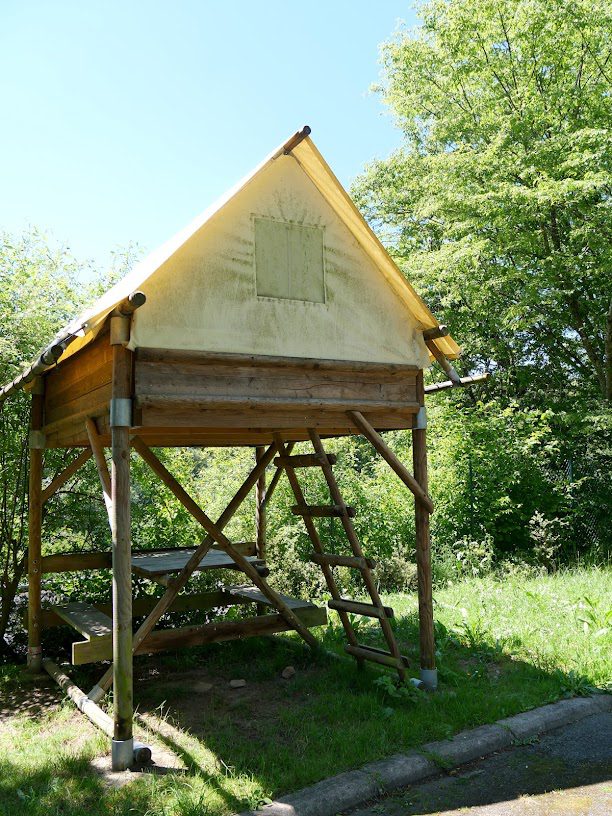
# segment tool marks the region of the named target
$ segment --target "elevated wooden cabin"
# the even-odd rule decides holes
[[[328,606],[339,614],[347,634],[347,651],[359,661],[370,660],[395,669],[403,680],[407,669],[388,621],[393,612],[382,604],[376,588],[373,562],[364,554],[333,473],[334,457],[326,453],[323,440],[329,436],[364,434],[415,495],[422,679],[435,686],[435,671],[429,552],[429,514],[433,508],[427,492],[423,371],[435,357],[451,378],[442,387],[461,383],[449,362],[460,351],[395,265],[315,147],[306,128],[289,139],[218,203],[141,263],[55,339],[30,368],[2,390],[1,399],[27,384],[32,394],[29,535],[29,663],[33,669],[47,668],[86,714],[113,737],[113,767],[120,769],[132,764],[132,654],[293,629],[312,645],[310,628],[326,621],[326,611],[307,601],[283,597],[268,585],[265,558],[265,509],[280,475],[286,473],[296,497],[295,514],[302,516],[313,545],[312,559],[322,567],[332,597]],[[112,529],[112,552],[41,556],[41,506],[91,455],[95,458]],[[136,553],[130,550],[130,448],[143,458],[204,528],[205,537],[193,549]],[[220,519],[213,521],[150,450],[153,446],[253,446],[254,468]],[[46,572],[109,567],[113,569],[113,603],[103,607],[82,602],[41,610],[41,576]],[[68,622],[85,638],[73,645],[73,662],[112,659],[112,665],[88,694],[80,691],[41,650],[41,629]],[[258,603],[256,616],[184,629],[155,629],[166,610]],[[242,572],[250,584],[226,587],[205,597],[178,595],[196,569],[230,569]],[[257,542],[229,542],[222,530],[253,488],[257,493]],[[298,476],[302,467],[321,467],[330,491],[330,504],[312,507],[302,492]],[[389,649],[382,651],[359,645],[349,615],[354,612],[378,619]],[[314,519],[337,515],[347,535],[347,553],[326,553]],[[360,570],[369,603],[341,598],[334,576],[337,565]],[[413,434],[413,474],[396,458],[379,432],[390,429],[411,429]],[[65,472],[48,484],[44,479],[44,448],[82,448]],[[147,577],[167,588],[160,600],[132,602],[131,574]],[[113,682],[115,717],[111,719],[96,705]],[[292,445],[301,440],[312,444],[311,454],[291,455]],[[131,631],[135,614],[149,616],[136,632]],[[268,485],[265,470],[275,466],[277,471]],[[103,449],[112,451],[110,473]]]

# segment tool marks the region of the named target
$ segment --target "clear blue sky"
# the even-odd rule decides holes
[[[306,2],[191,0],[0,0],[0,89],[3,109],[0,133],[0,230],[18,232],[30,224],[51,232],[58,241],[68,244],[76,256],[106,265],[111,250],[135,241],[147,252],[169,237],[244,175],[272,149],[305,123],[312,127],[314,140],[346,186],[371,158],[386,156],[401,139],[380,99],[368,91],[379,76],[378,45],[392,35],[399,19],[415,23],[409,0],[313,0]]]

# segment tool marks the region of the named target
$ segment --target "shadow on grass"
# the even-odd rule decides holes
[[[322,650],[312,653],[293,638],[263,638],[199,648],[155,658],[136,659],[135,700],[148,728],[154,730],[158,739],[184,762],[188,772],[146,778],[117,789],[106,784],[74,745],[72,757],[43,756],[35,762],[5,758],[1,763],[0,812],[5,816],[31,816],[60,812],[66,816],[135,812],[184,814],[201,812],[230,814],[332,775],[464,730],[588,689],[583,678],[511,658],[507,653],[508,644],[491,643],[477,631],[456,633],[437,626],[441,687],[438,693],[411,692],[404,694],[382,678],[391,676],[370,666],[360,671],[348,657],[330,658]],[[415,616],[405,616],[395,624],[400,648],[412,661],[413,674],[418,674],[418,626]],[[330,628],[323,634],[323,647],[342,653],[339,630]],[[380,645],[375,626],[361,626],[359,640],[368,645]],[[282,680],[281,671],[289,664],[297,670],[292,680]],[[230,688],[230,679],[247,679],[244,688]],[[14,701],[18,711],[33,714],[25,703]],[[29,734],[32,741],[45,739],[41,732]],[[13,702],[9,699],[2,707],[9,710]],[[555,787],[564,787],[564,779],[559,778]],[[89,671],[97,678],[99,665]],[[27,745],[15,748],[27,753]]]

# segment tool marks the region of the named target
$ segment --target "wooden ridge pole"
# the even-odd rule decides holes
[[[41,635],[41,574],[42,522],[42,493],[43,459],[45,442],[42,430],[44,410],[44,383],[39,377],[33,386],[30,415],[29,454],[28,520],[28,646],[27,663],[30,670],[36,673],[41,672],[42,660]]]
[[[432,513],[434,509],[433,503],[427,492],[418,481],[408,470],[397,457],[382,438],[360,412],[348,411],[349,416],[360,431],[380,454],[404,483],[412,492],[417,500],[427,509],[428,513]]]
[[[434,689],[437,685],[437,673],[435,659],[435,648],[432,591],[432,581],[430,539],[430,518],[428,509],[423,503],[415,502],[416,561],[417,565],[419,617],[420,666],[421,680],[428,686]],[[428,480],[425,412],[423,408],[417,416],[415,426],[412,431],[414,476],[426,494],[428,487]],[[423,372],[417,374],[417,397],[421,405],[424,406]]]

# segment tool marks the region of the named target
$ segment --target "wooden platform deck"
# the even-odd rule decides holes
[[[204,603],[194,604],[193,608],[222,608],[235,604],[256,603],[269,608],[271,612],[244,619],[214,620],[207,624],[190,626],[176,629],[161,629],[153,631],[142,645],[136,650],[137,654],[154,653],[171,649],[289,631],[291,627],[276,611],[270,601],[255,587],[248,585],[222,587],[217,592],[199,596]],[[112,619],[96,606],[83,602],[72,602],[67,604],[54,606],[49,611],[83,635],[87,639],[72,643],[72,664],[78,665],[112,658]],[[317,606],[310,601],[280,595],[305,626],[310,628],[327,624],[327,610]],[[218,557],[226,554],[215,552],[210,569],[228,565]],[[257,561],[251,556],[250,561]]]
[[[172,551],[154,551],[132,555],[132,570],[134,574],[157,581],[164,576],[181,571],[195,551],[195,548]],[[203,571],[215,569],[239,569],[235,562],[224,551],[210,550],[198,566],[197,571]],[[254,556],[246,556],[246,560],[257,567],[265,567],[265,562]]]

